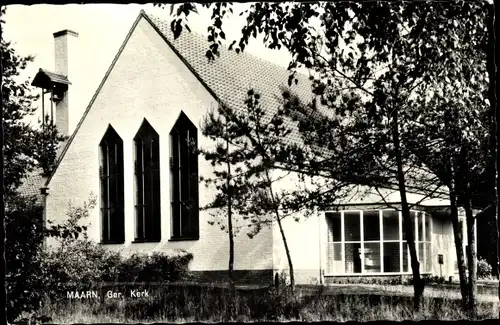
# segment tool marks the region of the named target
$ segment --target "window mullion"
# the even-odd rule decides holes
[[[184,235],[182,229],[183,226],[182,221],[182,217],[183,213],[182,204],[183,200],[182,199],[182,171],[183,165],[182,167],[181,148],[181,138],[182,138],[180,133],[179,131],[179,136],[177,137],[178,147],[177,145],[178,153],[178,196],[179,202],[177,203],[179,207],[179,216],[178,214],[179,222],[179,236],[183,236]]]
[[[141,197],[142,221],[141,219],[142,227],[142,235],[143,239],[146,239],[146,224],[145,220],[146,220],[145,199],[145,163],[144,146],[144,142],[145,141],[141,140],[141,180],[142,184],[141,189],[142,190]]]
[[[405,257],[403,253],[404,252],[403,247],[403,240],[402,229],[403,225],[402,220],[402,212],[400,211],[398,211],[398,215],[399,233],[400,253],[400,270],[401,272],[405,272],[404,268],[404,264],[403,262]]]
[[[106,183],[107,189],[107,225],[108,223],[107,232],[107,239],[110,240],[111,238],[111,219],[111,212],[110,191],[110,162],[109,147],[107,147],[107,155],[106,153],[107,165],[108,167],[106,172],[106,176],[107,184]]]
[[[421,264],[423,264],[422,268],[422,272],[425,273],[427,269],[427,265],[426,254],[427,256],[426,247],[427,247],[426,240],[426,226],[425,219],[426,217],[424,212],[421,213],[422,231],[422,243],[424,244],[421,244],[423,250],[422,255],[422,260],[423,260]]]
[[[417,260],[419,260],[419,265],[421,268],[421,265],[419,257],[419,227],[418,222],[419,218],[419,214],[415,212],[413,212],[415,216],[414,223],[415,229],[414,234],[415,238],[414,242],[416,253]]]
[[[360,256],[361,260],[361,272],[362,274],[365,273],[365,260],[364,255],[365,257],[364,236],[364,224],[363,211],[359,211],[360,225],[360,234],[361,252]]]
[[[344,213],[345,212],[341,211],[341,258],[342,268],[343,272],[341,273],[346,273],[345,254],[345,230]]]
[[[384,271],[384,257],[383,242],[384,237],[383,228],[383,211],[381,210],[379,210],[379,219],[380,239],[380,272],[383,273]]]
[[[190,218],[192,214],[191,197],[190,166],[190,157],[191,159],[190,150],[190,133],[189,129],[187,129],[186,148],[187,156],[187,160],[185,168],[187,169],[187,178],[185,181],[187,188],[188,201],[189,207],[188,212],[189,210],[188,222],[189,228],[188,232],[191,233],[192,227],[191,218]]]

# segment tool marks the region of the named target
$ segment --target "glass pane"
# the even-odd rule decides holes
[[[423,221],[423,214],[422,212],[418,212],[417,215],[418,234],[418,241],[423,241],[424,239]]]
[[[102,177],[101,180],[101,204],[102,204],[101,208],[108,208],[109,206],[109,183],[108,185],[109,180],[108,177]]]
[[[424,250],[424,243],[418,243],[418,260],[420,264],[420,270],[421,272],[425,270],[426,269],[425,267]]]
[[[415,212],[411,211],[410,214],[410,221],[411,227],[413,231],[414,237],[415,239]],[[402,220],[402,230],[403,240],[406,240],[405,221],[405,219],[403,215]]]
[[[408,245],[405,241],[403,244],[403,272],[409,272],[410,270],[410,265],[409,260],[410,262],[409,256]]]
[[[112,175],[116,173],[116,156],[117,152],[116,149],[116,145],[110,145],[108,149],[108,163],[109,163],[108,167],[109,171],[109,175]]]
[[[345,272],[348,273],[361,273],[361,259],[360,255],[361,251],[361,244],[359,243],[346,243],[345,246]]]
[[[328,242],[326,251],[327,257],[326,273],[329,274],[343,274],[344,272],[344,268],[342,264],[341,251],[341,243],[329,243]]]
[[[145,171],[149,170],[151,169],[152,161],[152,145],[151,140],[146,140],[143,142],[142,151],[143,167]]]
[[[181,217],[180,215],[181,223],[181,236],[188,236],[190,233],[191,227],[190,212],[187,205],[183,203],[182,202],[180,207],[181,209]]]
[[[185,132],[181,132],[179,141],[180,151],[180,166],[183,167],[187,167],[189,158],[189,153],[188,140],[187,136]]]
[[[360,213],[358,212],[344,212],[344,217],[345,237],[345,241],[359,241],[360,239]]]
[[[365,272],[369,273],[374,272],[380,272],[381,270],[380,249],[380,243],[365,243],[364,252],[364,264]]]
[[[398,242],[392,242],[390,243],[384,243],[383,249],[384,261],[384,268],[383,272],[400,272],[400,243]]]
[[[427,213],[426,215],[425,213],[425,227],[426,231],[425,236],[425,241],[426,241],[430,242],[431,240],[432,229],[431,228],[431,215]]]
[[[108,225],[109,221],[109,210],[107,209],[103,209],[101,210],[102,218],[102,239],[104,240],[108,240],[109,238],[109,229]]]
[[[180,203],[172,203],[172,236],[176,237],[180,236]]]
[[[178,144],[179,146],[178,139],[178,134],[174,129],[170,135],[171,139],[171,151],[170,155],[171,159],[170,163],[170,167],[174,170],[178,168],[179,156],[179,149]]]
[[[383,211],[383,239],[386,240],[399,240],[399,212],[397,211],[392,211],[386,210],[388,211]]]
[[[181,191],[180,195],[181,195],[180,199],[183,203],[184,202],[188,201],[190,197],[190,192],[189,171],[188,166],[185,165],[185,166],[180,169],[180,187]]]
[[[379,215],[379,211],[364,211],[363,214],[363,220],[364,240],[367,241],[376,240],[380,240],[380,230]]]
[[[113,175],[108,178],[109,182],[109,194],[108,192],[109,197],[108,202],[109,206],[108,207],[112,208],[116,207],[117,203],[118,196],[117,193],[117,189],[116,184],[117,186],[116,177]]]
[[[341,213],[339,212],[335,212],[331,213],[326,213],[327,229],[327,242],[340,242],[341,240]]]
[[[159,167],[159,138],[156,137],[152,139],[152,162],[153,168],[158,169]]]
[[[464,219],[462,218],[460,218],[459,221],[460,234],[462,235],[462,242],[464,243],[466,242],[464,224]]]
[[[136,238],[143,238],[144,228],[143,219],[144,215],[144,211],[142,206],[137,206],[136,209]]]
[[[432,264],[431,247],[430,242],[427,242],[423,245],[425,245],[426,259],[426,269],[425,267],[426,272],[432,272]]]

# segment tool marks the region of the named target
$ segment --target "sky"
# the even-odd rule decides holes
[[[4,17],[5,25],[3,32],[3,39],[12,42],[15,50],[20,56],[34,55],[35,59],[19,77],[24,80],[32,80],[40,68],[54,71],[54,46],[53,33],[65,29],[73,30],[79,34],[78,40],[82,52],[81,59],[81,69],[86,72],[81,75],[81,93],[87,105],[100,83],[141,9],[156,16],[169,20],[170,7],[162,9],[149,4],[83,4],[53,5],[41,4],[39,5],[8,5],[6,13]],[[266,49],[262,43],[254,39],[244,51],[282,66],[287,67],[290,60],[289,54],[283,50],[279,51]],[[224,21],[224,29],[227,40],[239,39],[241,28],[245,22],[244,17],[237,14],[251,4],[248,3],[234,4],[234,13],[233,18]],[[188,23],[192,31],[204,35],[210,22],[210,10],[199,8],[199,14],[190,14]],[[37,113],[29,120],[35,122],[40,117],[42,113]]]

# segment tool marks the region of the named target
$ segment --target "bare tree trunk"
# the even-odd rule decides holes
[[[489,81],[488,97],[490,102],[491,130],[490,138],[491,138],[490,146],[492,155],[496,158],[491,160],[494,178],[493,195],[495,207],[495,227],[494,231],[496,234],[496,262],[493,266],[499,279],[498,290],[498,296],[500,301],[500,271],[499,267],[500,263],[500,226],[498,218],[499,212],[500,214],[499,207],[500,187],[498,186],[499,176],[497,162],[500,161],[499,152],[497,145],[499,136],[498,131],[498,122],[500,113],[497,109],[496,86],[497,73],[495,59],[496,58],[495,45],[496,40],[495,35],[495,10],[493,4],[488,7],[489,11],[487,17],[488,37],[487,66]],[[500,309],[499,311],[499,319],[500,317]]]
[[[289,249],[284,231],[278,213],[277,218],[277,220],[280,231],[284,245],[288,263],[289,267],[290,277],[290,283],[292,295],[294,293],[295,289],[294,271],[293,264],[291,259],[291,255]]]
[[[468,259],[469,281],[469,295],[468,300],[469,310],[472,317],[476,317],[476,312],[477,304],[476,300],[477,294],[477,256],[475,246],[475,221],[473,216],[470,198],[466,196],[465,201],[465,208],[467,224],[467,232],[468,246],[467,253]]]
[[[289,268],[290,276],[290,285],[292,294],[294,293],[295,289],[294,270],[290,252],[284,231],[276,202],[275,196],[272,189],[272,185],[268,170],[266,168],[265,172],[272,201],[274,205],[275,215],[283,242],[287,258]]]
[[[419,311],[421,299],[424,289],[424,283],[420,276],[419,263],[416,251],[413,231],[409,207],[406,196],[405,179],[403,168],[402,155],[400,147],[400,142],[398,120],[398,110],[396,107],[393,111],[392,128],[392,135],[397,167],[397,171],[399,190],[401,198],[402,212],[408,247],[410,254],[413,278],[414,294],[414,308]]]
[[[229,240],[229,261],[228,274],[231,286],[234,291],[234,288],[234,243],[233,233],[232,218],[232,195],[230,187],[231,164],[228,159],[227,166],[228,175],[227,177],[228,199],[227,206],[228,216],[227,216]],[[229,144],[227,148],[229,151]]]
[[[228,225],[229,245],[229,250],[228,275],[231,289],[231,293],[234,297],[236,291],[235,287],[234,270],[234,241],[232,221],[232,191],[230,182],[231,180],[231,165],[229,151],[229,142],[226,138],[227,168],[227,213],[228,211],[227,220]]]
[[[454,235],[458,269],[460,285],[461,292],[462,298],[462,306],[465,312],[468,308],[468,289],[465,269],[465,265],[463,247],[463,241],[462,234],[460,230],[458,214],[458,209],[456,195],[455,179],[455,175],[453,165],[453,161],[450,161],[451,170],[450,189],[450,209]]]

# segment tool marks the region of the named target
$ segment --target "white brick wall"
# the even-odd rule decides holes
[[[88,197],[90,192],[99,195],[99,162],[98,155],[99,143],[109,124],[117,131],[124,143],[125,203],[125,245],[109,245],[113,249],[120,249],[126,254],[137,251],[167,250],[180,248],[193,253],[194,259],[189,267],[193,270],[227,270],[228,260],[228,235],[215,225],[211,226],[207,222],[211,218],[205,210],[200,213],[200,240],[169,242],[170,234],[169,151],[169,133],[182,109],[198,128],[202,117],[208,109],[216,107],[216,102],[194,76],[143,17],[137,26],[98,95],[49,185],[49,195],[47,199],[47,218],[57,221],[63,220],[70,200],[75,205],[81,205]],[[162,240],[160,243],[131,243],[134,239],[134,211],[133,138],[145,117],[160,135],[160,136]],[[272,238],[270,229],[264,229],[259,235],[250,240],[244,233],[235,238],[235,269],[240,270],[272,269]],[[90,238],[100,241],[100,209],[99,204],[91,213]],[[200,206],[204,205],[210,201],[213,193],[200,183]],[[199,165],[199,174],[207,176],[211,173],[211,166],[200,156]],[[199,134],[199,145],[205,147],[213,144]]]
[[[454,263],[457,261],[452,224],[450,220],[442,220],[439,218],[433,218],[432,251],[432,257],[433,267],[432,272],[434,276],[442,276],[446,278],[454,275]],[[438,263],[438,254],[443,254],[443,264],[441,267]]]

